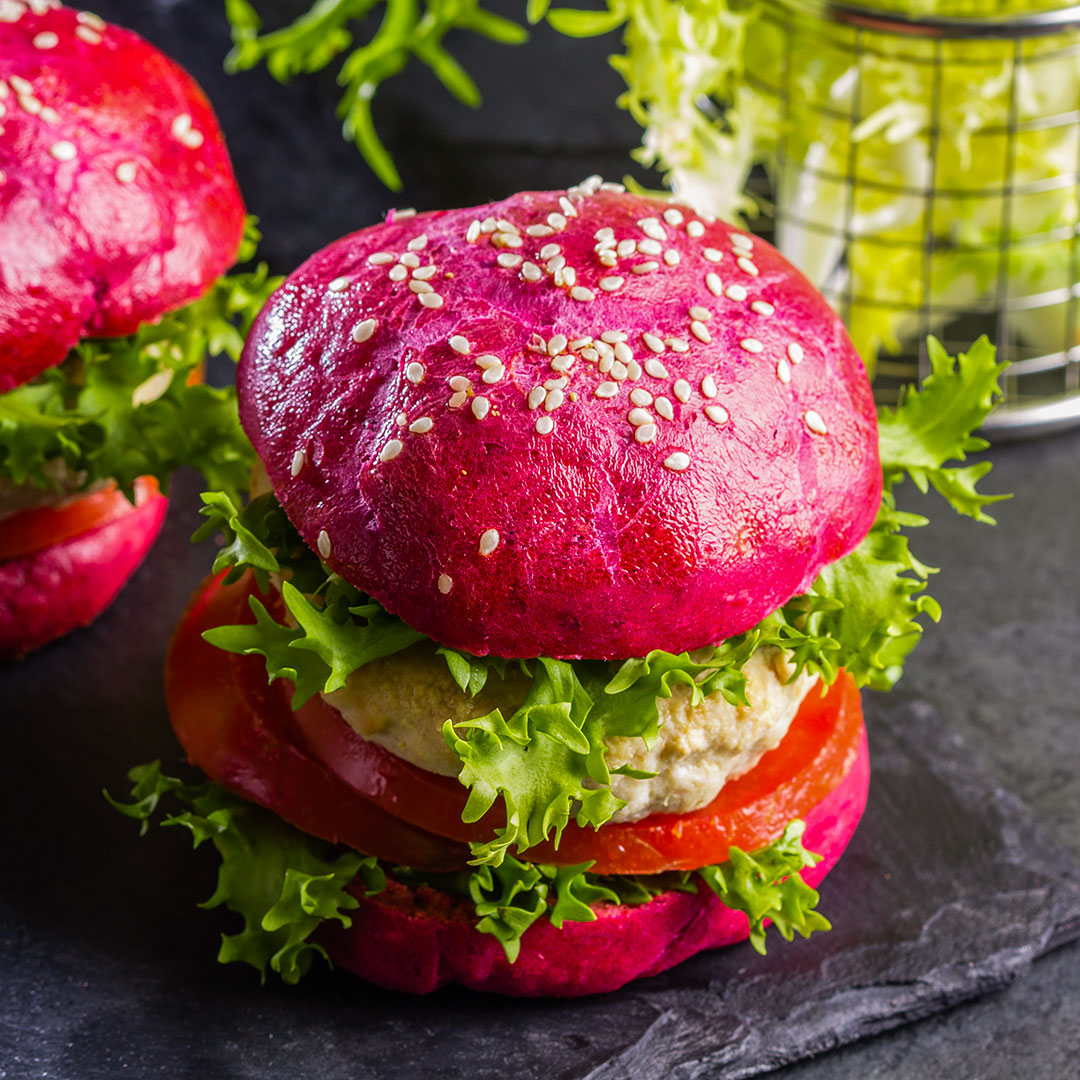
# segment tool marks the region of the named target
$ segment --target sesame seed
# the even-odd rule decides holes
[[[483,556],[490,556],[496,549],[500,542],[500,534],[496,529],[492,528],[487,530],[481,535],[479,543],[479,553]]]
[[[408,276],[408,268],[403,265],[395,265],[389,272],[388,276],[391,281],[398,282],[405,280]]]
[[[689,237],[696,239],[700,238],[704,235],[705,229],[703,223],[697,220],[691,220],[686,227],[686,231]]]
[[[133,162],[122,162],[117,165],[115,171],[115,176],[118,182],[127,184],[132,182],[136,179],[137,173],[137,165]]]
[[[89,27],[85,26],[78,26],[75,31],[75,36],[81,40],[89,44],[94,45],[100,44],[102,40],[101,35]]]
[[[175,137],[181,139],[192,130],[192,118],[188,113],[183,113],[176,116],[173,120],[171,126],[171,134]]]
[[[657,426],[653,423],[648,423],[636,428],[634,434],[636,442],[644,444],[650,442],[655,439],[657,432]]]
[[[614,346],[614,354],[616,359],[626,364],[633,360],[634,355],[632,350],[625,340],[617,342]]]
[[[642,334],[642,339],[647,348],[654,353],[661,354],[665,351],[665,346],[662,340],[655,335],[648,332]]]
[[[646,218],[637,222],[646,236],[660,242],[664,242],[667,238],[666,233],[656,218]]]
[[[79,11],[76,16],[76,21],[81,24],[89,26],[98,30],[102,30],[106,29],[106,23],[101,17],[92,12],[86,11]]]
[[[716,383],[712,375],[708,375],[703,378],[701,385],[701,389],[703,396],[710,399],[714,398],[718,392]]]
[[[758,339],[752,338],[745,338],[740,341],[740,347],[746,351],[755,354],[761,353],[764,347]]]
[[[713,422],[719,425],[726,423],[729,418],[729,414],[724,406],[717,404],[712,404],[705,406],[704,411],[707,417]]]
[[[329,292],[339,293],[348,289],[350,283],[349,278],[343,276],[336,277],[328,283],[327,288]]]
[[[565,267],[566,263],[565,257],[558,253],[547,261],[544,268],[548,274],[553,274]]]
[[[377,252],[369,255],[367,262],[371,265],[385,265],[394,262],[394,258],[393,254],[386,252]]]
[[[594,240],[601,241],[614,238],[614,230],[609,227],[604,227],[594,232]]]
[[[496,366],[500,366],[504,363],[501,358],[493,354],[483,354],[475,359],[476,365],[485,370]]]
[[[408,417],[406,412],[402,411],[397,414],[395,421],[399,427],[405,427],[408,422]]]
[[[798,364],[804,359],[804,351],[801,345],[796,342],[790,342],[787,348],[787,355],[793,364]]]
[[[558,389],[547,391],[544,403],[544,409],[549,413],[557,409],[564,403],[565,397],[564,392]]]
[[[550,365],[555,371],[565,372],[569,371],[573,365],[575,359],[573,354],[565,353],[553,358]]]
[[[409,289],[415,294],[421,295],[434,293],[434,288],[428,281],[414,279],[409,282]]]
[[[729,238],[732,246],[742,250],[748,252],[753,250],[753,240],[749,237],[743,234],[736,233],[732,233]]]
[[[13,90],[18,94],[30,95],[33,91],[33,85],[26,79],[16,75],[11,75],[8,80]]]
[[[656,398],[655,403],[656,412],[663,418],[670,421],[674,421],[674,412],[673,407],[670,401],[667,397],[661,396]]]
[[[521,268],[522,277],[529,282],[536,282],[542,279],[542,272],[538,266],[531,262],[526,261]]]
[[[550,338],[546,344],[546,349],[549,356],[554,356],[563,353],[567,347],[568,343],[568,338],[563,334],[555,334]]]
[[[722,295],[723,287],[721,278],[716,272],[709,272],[706,276],[706,285],[708,289],[714,296],[719,297]]]
[[[663,245],[658,241],[654,239],[647,239],[638,242],[637,249],[641,254],[656,255],[660,255],[663,250]]]
[[[626,190],[625,185],[615,182],[606,181],[600,184],[600,190],[616,193],[622,193]]]
[[[791,379],[791,368],[789,362],[785,359],[781,358],[777,363],[776,372],[778,379],[785,384],[790,383]]]
[[[658,269],[659,263],[653,260],[639,263],[631,267],[631,272],[640,275],[653,272]]]
[[[328,559],[331,554],[331,542],[327,532],[324,528],[319,533],[317,537],[317,548],[320,555],[323,559]]]
[[[471,380],[467,377],[461,374],[452,376],[448,380],[448,384],[452,390],[459,391],[465,391],[471,388]]]
[[[564,389],[568,384],[569,380],[567,376],[563,375],[556,378],[552,378],[545,381],[543,385],[547,390]]]
[[[701,320],[695,320],[691,322],[690,327],[692,334],[700,341],[707,344],[712,342],[711,334]]]
[[[49,31],[45,31],[37,34],[32,40],[32,43],[35,48],[42,50],[48,50],[54,48],[59,42],[59,38],[56,33]]]
[[[514,223],[506,219],[496,219],[496,228],[501,231],[509,233],[520,233],[519,227]]]
[[[481,226],[481,232],[485,234],[490,234],[496,232],[496,224],[495,219],[489,216],[482,221]]]
[[[537,386],[530,391],[527,400],[528,409],[536,411],[544,401],[546,397],[545,387]]]
[[[472,399],[471,410],[474,416],[478,420],[483,420],[488,414],[490,410],[490,401],[485,397],[481,396],[477,396]]]
[[[481,377],[484,383],[490,385],[500,382],[505,374],[505,367],[501,364],[485,368]]]
[[[699,306],[694,306],[689,309],[689,314],[691,318],[703,321],[709,321],[712,317],[712,313],[709,309]]]
[[[529,341],[525,347],[530,351],[543,355],[547,355],[547,344],[544,338],[538,333],[534,332],[531,336]]]
[[[459,354],[466,355],[471,352],[471,343],[462,335],[452,335],[448,342],[451,348]]]
[[[352,340],[358,344],[368,341],[373,335],[377,328],[377,320],[373,318],[369,318],[362,321],[355,326],[352,333]]]
[[[470,224],[466,233],[466,238],[467,242],[472,243],[478,239],[481,233],[481,225],[480,221],[474,219]]]
[[[615,361],[613,355],[602,355],[597,366],[601,374],[606,374],[611,372]]]
[[[450,398],[448,402],[449,407],[452,408],[457,409],[464,405],[467,399],[467,393],[464,391],[456,391]]]
[[[554,419],[548,415],[542,415],[536,420],[535,427],[536,432],[541,435],[547,435],[554,429]]]
[[[425,368],[421,363],[414,361],[406,365],[405,373],[407,380],[414,384],[419,384],[423,379],[425,375]]]
[[[688,382],[682,378],[674,382],[673,391],[677,399],[684,404],[688,402],[692,391]]]
[[[615,397],[618,392],[618,383],[610,381],[606,381],[599,384],[594,392],[594,396],[602,399]]]
[[[625,364],[620,361],[615,360],[612,364],[611,369],[612,376],[615,380],[620,382],[626,380],[628,375],[628,370]]]
[[[769,302],[761,300],[756,300],[751,305],[751,309],[758,314],[767,317],[773,315],[775,311],[775,307]]]
[[[673,226],[681,225],[684,219],[683,214],[677,209],[672,207],[665,210],[663,214],[664,221]]]
[[[577,301],[586,302],[591,301],[595,299],[595,293],[591,290],[582,286],[576,286],[571,289],[570,294],[571,298]]]
[[[659,359],[651,358],[645,362],[645,370],[651,377],[664,379],[668,377],[668,371],[665,365]]]
[[[608,330],[601,333],[601,341],[610,345],[614,345],[628,340],[628,334],[622,331]]]
[[[650,406],[653,402],[653,397],[646,389],[638,387],[631,391],[630,396],[630,400],[633,405],[644,408]]]
[[[618,242],[616,252],[619,258],[626,258],[633,254],[637,249],[636,241],[630,238],[626,238]]]
[[[394,460],[402,451],[404,446],[403,442],[397,439],[390,439],[387,443],[379,455],[379,460],[384,463]]]
[[[567,218],[578,217],[577,210],[569,199],[565,196],[560,196],[559,201],[560,208]]]
[[[725,294],[728,298],[734,301],[739,302],[746,300],[748,294],[746,289],[742,286],[737,284],[732,284],[726,289]]]
[[[417,212],[415,208],[409,207],[398,209],[391,209],[387,218],[392,218],[394,221],[411,218],[415,216]]]
[[[572,351],[577,351],[592,344],[592,337],[586,336],[574,340],[568,343],[568,349]]]
[[[638,361],[632,359],[626,363],[627,371],[629,380],[634,381],[638,380],[642,377],[643,369]]]
[[[806,427],[812,432],[816,434],[823,435],[827,435],[827,427],[824,420],[819,413],[814,410],[809,410],[804,413],[803,418]]]
[[[428,238],[425,234],[420,234],[408,241],[407,246],[408,250],[413,251],[418,251],[422,250],[427,246]]]
[[[547,224],[535,224],[527,227],[525,231],[527,236],[532,237],[544,237],[552,235],[555,230]]]
[[[668,249],[664,254],[664,261],[667,266],[675,266],[679,264],[681,260],[681,256],[678,250],[674,249]]]
[[[690,462],[689,456],[685,452],[678,451],[671,454],[664,462],[664,467],[673,472],[682,472],[689,468]]]
[[[602,291],[613,292],[621,288],[625,282],[625,278],[620,276],[607,276],[600,279],[599,286]]]
[[[454,583],[450,575],[444,573],[439,576],[437,584],[438,589],[441,594],[447,595],[452,591]]]
[[[75,145],[69,141],[61,140],[52,145],[50,149],[50,153],[57,161],[64,162],[73,160],[76,156],[77,151]]]
[[[43,107],[40,101],[31,95],[27,94],[20,94],[18,97],[18,104],[24,111],[31,115],[37,115],[41,113]]]
[[[293,456],[290,467],[290,475],[295,478],[302,472],[307,463],[307,457],[304,449],[297,449]]]
[[[508,252],[502,252],[497,257],[497,263],[500,267],[507,268],[516,268],[522,263],[523,257],[519,254]]]
[[[576,270],[568,266],[561,270],[562,284],[568,287],[576,285]],[[558,285],[558,275],[556,275],[556,282]]]
[[[755,264],[748,258],[744,257],[740,257],[737,261],[738,267],[751,276],[758,276],[759,271]]]
[[[419,418],[409,425],[409,432],[417,434],[424,434],[430,432],[433,426],[433,418],[425,416]]]
[[[553,212],[547,215],[547,223],[554,230],[559,231],[565,228],[568,223],[566,217],[562,214],[557,212]]]
[[[499,232],[494,235],[492,239],[493,244],[499,247],[517,248],[522,247],[524,242],[520,235],[515,233]]]
[[[633,426],[637,427],[652,423],[652,418],[651,414],[641,407],[637,407],[630,410],[627,415],[627,419]]]
[[[421,264],[420,256],[414,252],[405,252],[400,257],[399,261],[402,265],[412,269],[418,268]]]
[[[678,338],[665,338],[665,344],[675,352],[684,353],[689,352],[689,345],[684,339]]]
[[[703,250],[703,254],[706,260],[715,263],[719,262],[723,259],[723,254],[719,249],[708,247]]]
[[[437,267],[433,264],[429,264],[417,268],[412,271],[412,277],[417,280],[428,281],[437,274]]]
[[[561,248],[559,244],[552,243],[544,246],[540,249],[539,257],[544,260],[552,259],[561,252]]]
[[[442,307],[444,303],[444,299],[441,294],[435,292],[422,294],[419,298],[422,305],[427,308],[432,309],[437,309]]]

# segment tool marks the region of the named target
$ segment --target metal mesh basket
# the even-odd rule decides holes
[[[767,162],[775,242],[818,285],[844,318],[862,355],[878,365],[874,389],[882,403],[894,401],[899,386],[928,372],[925,337],[935,333],[955,352],[986,332],[1012,364],[1004,381],[1005,398],[985,427],[993,438],[1016,437],[1080,423],[1080,7],[1029,13],[1004,19],[906,18],[843,4],[767,0],[754,36],[760,62],[748,58],[746,85],[777,120],[776,149]]]

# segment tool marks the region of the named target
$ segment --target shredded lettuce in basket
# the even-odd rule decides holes
[[[638,159],[659,169],[674,192],[705,213],[733,220],[757,212],[745,188],[752,169],[761,164],[770,175],[779,225],[775,240],[784,253],[829,295],[854,297],[848,323],[855,345],[870,368],[881,351],[896,352],[922,330],[920,311],[927,268],[934,308],[977,309],[993,302],[1002,281],[1016,297],[1064,289],[1072,284],[1072,233],[1080,217],[1076,194],[1076,128],[1070,116],[1080,95],[1080,67],[1074,62],[1080,29],[1025,39],[936,40],[932,37],[859,30],[812,15],[785,14],[790,33],[772,17],[781,5],[754,0],[608,0],[605,11],[580,11],[533,0],[528,16],[574,38],[621,29],[622,47],[610,60],[628,86],[618,101],[644,128]],[[902,16],[1003,17],[1061,5],[1047,0],[872,0],[862,5]],[[1062,350],[1070,326],[1067,301],[1010,315],[1023,344],[1041,352]],[[933,139],[934,96],[940,101],[939,138]],[[930,266],[923,266],[925,234],[934,240]],[[854,167],[859,182],[849,203],[847,177]],[[1007,265],[999,269],[1000,247],[1024,239],[1011,245]],[[778,91],[790,94],[792,105],[787,118]],[[1013,100],[1014,48],[1021,52]],[[1010,144],[1006,131],[1014,118],[1020,132]],[[1000,197],[1007,187],[1022,193],[1032,184],[1034,193]],[[924,235],[924,210],[929,206],[934,217]],[[944,193],[931,202],[921,194],[929,188]],[[950,318],[942,313],[932,325],[940,329]],[[864,55],[855,62],[856,33]],[[933,81],[938,58],[942,82]]]
[[[567,921],[595,921],[595,903],[639,905],[668,890],[695,891],[703,886],[713,891],[727,907],[746,913],[751,923],[751,944],[760,954],[765,952],[765,921],[769,919],[786,941],[831,927],[815,909],[820,897],[802,879],[799,872],[821,860],[802,845],[803,822],[793,821],[776,841],[750,854],[732,846],[728,862],[691,871],[647,876],[603,876],[590,873],[592,862],[563,867],[508,858],[498,867],[483,866],[453,874],[434,874],[380,864],[375,858],[331,845],[291,827],[275,815],[209,782],[191,786],[162,772],[158,761],[131,769],[131,803],[105,796],[118,811],[141,822],[142,832],[156,816],[162,825],[189,829],[195,848],[210,840],[221,860],[215,892],[201,907],[225,906],[244,920],[242,930],[222,937],[218,961],[249,963],[265,979],[268,969],[293,984],[308,971],[317,956],[329,961],[324,947],[310,939],[321,925],[334,920],[346,929],[359,902],[349,889],[350,885],[371,897],[384,890],[389,877],[410,886],[429,885],[471,901],[478,931],[496,937],[512,964],[519,955],[522,936],[537,920],[548,919],[558,929]]]
[[[923,617],[938,619],[941,609],[925,589],[932,570],[911,554],[905,530],[925,524],[926,518],[897,509],[893,489],[908,478],[924,493],[932,486],[957,512],[991,523],[985,507],[998,499],[976,489],[990,464],[955,465],[987,444],[972,434],[992,408],[1001,369],[991,345],[984,338],[954,360],[936,340],[929,342],[933,373],[894,409],[883,410],[879,424],[884,494],[871,532],[853,552],[824,569],[809,593],[795,598],[747,632],[693,656],[657,651],[620,662],[524,658],[515,662],[531,680],[524,702],[508,717],[499,708],[477,719],[443,725],[445,741],[461,762],[459,779],[470,790],[463,820],[474,822],[499,803],[506,821],[489,842],[472,844],[473,862],[498,868],[513,850],[519,854],[549,838],[557,843],[569,820],[599,828],[625,804],[611,793],[605,740],[614,737],[656,738],[659,720],[658,701],[682,684],[697,704],[715,692],[734,704],[745,701],[744,665],[756,649],[769,644],[784,649],[797,674],[807,670],[831,683],[843,667],[862,685],[888,690],[900,677],[906,657],[921,637]],[[231,652],[264,656],[268,678],[292,680],[294,708],[315,694],[341,688],[351,672],[374,659],[400,651],[426,638],[331,572],[301,540],[272,495],[260,496],[241,510],[223,492],[203,494],[205,522],[195,539],[221,532],[225,540],[213,568],[234,580],[249,569],[265,591],[270,573],[282,574],[281,600],[291,619],[277,619],[256,595],[248,598],[255,622],[214,628],[203,635],[211,644]],[[475,695],[512,660],[468,655],[442,646],[438,650],[462,691]]]

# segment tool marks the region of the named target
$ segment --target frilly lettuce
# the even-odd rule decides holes
[[[254,455],[237,419],[235,389],[188,383],[208,357],[223,354],[237,360],[248,328],[276,284],[262,264],[251,271],[222,276],[203,297],[122,339],[86,339],[58,366],[0,397],[0,475],[16,483],[52,487],[56,461],[62,461],[82,486],[112,478],[129,492],[137,476],[152,475],[166,490],[172,473],[183,464],[197,468],[211,485],[233,493],[245,489]],[[240,258],[251,259],[257,234],[250,224]]]
[[[770,919],[786,940],[830,927],[815,909],[819,895],[800,878],[800,871],[819,860],[801,845],[802,822],[792,822],[776,842],[750,855],[732,846],[729,863],[649,877],[606,877],[589,873],[592,863],[563,866],[529,863],[508,856],[499,867],[484,866],[455,874],[432,874],[381,864],[374,858],[328,844],[289,826],[271,813],[209,782],[191,786],[162,772],[158,761],[131,769],[131,803],[105,796],[118,811],[140,822],[143,834],[152,820],[190,830],[195,848],[209,839],[221,858],[216,890],[201,907],[225,906],[243,919],[242,930],[222,937],[218,962],[247,962],[265,978],[268,969],[294,984],[319,956],[330,962],[323,947],[310,939],[322,924],[332,920],[347,928],[359,903],[348,887],[361,886],[366,897],[380,893],[390,877],[410,886],[426,884],[471,900],[478,930],[496,937],[512,964],[519,954],[522,935],[537,921],[547,917],[557,929],[568,921],[593,922],[597,903],[641,904],[670,889],[692,891],[708,886],[728,907],[745,912],[751,920],[751,942],[760,953],[765,951],[765,921]]]
[[[985,496],[975,487],[990,465],[952,465],[986,444],[972,434],[992,408],[1001,368],[989,343],[984,338],[954,360],[934,339],[928,344],[934,370],[925,383],[882,414],[879,423],[883,500],[870,532],[854,551],[824,569],[808,594],[796,597],[748,632],[692,655],[659,651],[620,662],[540,658],[515,661],[531,682],[523,703],[507,717],[499,708],[475,719],[443,725],[444,738],[461,762],[460,781],[470,790],[463,819],[472,823],[501,803],[506,822],[487,843],[473,843],[474,863],[498,867],[513,849],[519,854],[549,838],[556,843],[570,820],[599,829],[625,804],[611,793],[605,741],[614,737],[656,738],[659,720],[658,702],[683,685],[697,704],[716,692],[734,704],[745,701],[744,665],[759,647],[783,648],[797,675],[806,670],[831,683],[843,667],[859,684],[887,690],[900,678],[906,656],[921,638],[923,618],[938,619],[941,609],[925,589],[932,570],[911,553],[904,530],[926,524],[926,518],[897,509],[894,488],[908,478],[923,492],[932,487],[959,512],[989,522],[983,507],[1003,496]],[[265,586],[269,573],[285,573],[280,599],[292,619],[279,623],[256,597],[249,598],[255,623],[211,629],[204,637],[226,651],[264,655],[269,679],[292,679],[294,708],[315,693],[341,688],[351,672],[378,657],[388,656],[425,639],[333,573],[300,540],[271,495],[261,496],[242,510],[219,492],[203,495],[206,521],[197,538],[219,529],[226,539],[214,567],[234,575],[250,567]],[[461,690],[475,696],[493,677],[504,678],[509,660],[474,657],[441,646],[438,651]]]

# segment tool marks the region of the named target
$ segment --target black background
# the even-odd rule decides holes
[[[259,987],[253,972],[214,965],[215,936],[228,917],[193,909],[212,889],[213,857],[190,854],[178,833],[139,840],[132,825],[105,806],[99,788],[120,789],[130,763],[179,754],[163,709],[159,668],[171,625],[209,559],[193,547],[195,477],[179,478],[165,535],[118,601],[96,626],[0,672],[0,708],[7,737],[0,758],[0,1077],[508,1076],[735,1075],[720,1059],[702,1060],[702,1039],[729,1040],[747,1062],[769,1060],[738,1017],[756,1016],[755,1031],[811,1049],[858,1034],[875,975],[885,983],[877,1014],[903,1016],[958,997],[965,973],[940,963],[951,947],[975,948],[969,991],[1024,969],[1048,906],[1053,866],[1017,867],[1017,850],[1041,848],[992,788],[1011,788],[1064,849],[1080,854],[1080,584],[1076,538],[1080,533],[1080,435],[994,449],[993,486],[1017,496],[999,507],[996,531],[953,518],[942,507],[914,544],[919,557],[943,569],[933,588],[946,612],[910,665],[897,705],[870,703],[880,761],[872,813],[834,880],[859,886],[825,898],[839,929],[829,950],[813,942],[772,950],[764,968],[738,950],[698,960],[633,992],[576,1004],[506,1002],[454,991],[420,1001],[369,990],[337,974],[318,974],[298,989]],[[250,208],[263,219],[265,257],[284,272],[320,245],[398,205],[429,207],[484,201],[518,188],[565,186],[596,170],[614,179],[628,170],[639,128],[612,104],[622,84],[602,59],[614,42],[574,43],[544,33],[517,51],[459,36],[448,41],[480,84],[487,102],[480,114],[456,105],[426,71],[413,67],[381,93],[376,117],[409,185],[400,196],[386,192],[338,135],[331,74],[280,87],[259,71],[227,78],[219,66],[229,42],[218,0],[101,0],[100,14],[138,29],[193,70],[218,107]],[[784,1071],[791,1078],[1075,1076],[1080,1045],[1080,954],[1074,944],[1051,954],[1006,992]],[[958,865],[978,872],[1009,901],[964,907],[939,941],[929,984],[916,969],[892,970],[900,939],[875,950],[872,909],[913,929],[925,905],[956,898]],[[985,780],[970,771],[963,752],[942,742],[941,724],[963,736],[985,763]],[[855,986],[846,999],[817,994],[822,978]],[[789,1020],[774,1031],[761,1016],[766,1004],[785,1011]],[[903,705],[905,698],[929,703],[941,721]],[[798,986],[803,997],[784,999],[783,987]],[[833,1011],[815,1015],[816,995]]]

